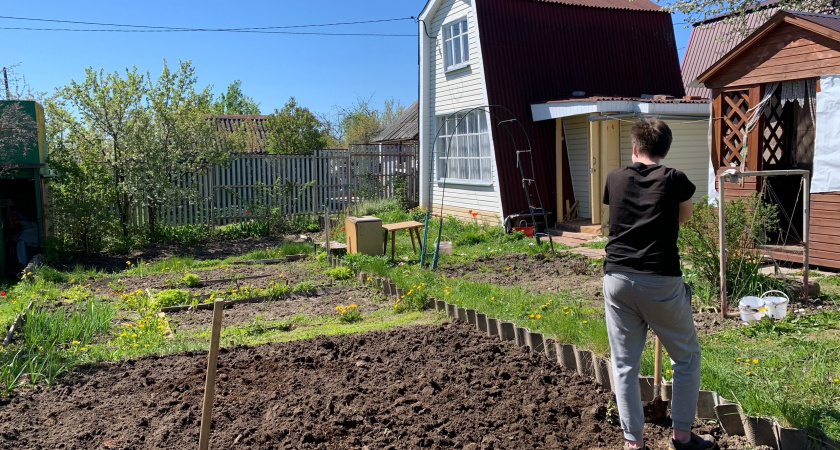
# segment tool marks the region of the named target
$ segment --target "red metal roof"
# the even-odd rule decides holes
[[[555,168],[555,124],[551,121],[532,122],[530,105],[569,96],[575,91],[583,91],[590,95],[639,97],[643,94],[666,94],[681,98],[684,94],[672,24],[669,13],[646,10],[616,9],[610,10],[564,4],[559,1],[509,0],[480,0],[475,2],[488,99],[490,105],[501,105],[511,110],[527,130],[533,152],[537,183],[545,208],[554,211],[556,203]],[[516,160],[515,145],[505,131],[494,122],[492,127],[504,216],[528,209]],[[563,178],[570,183],[562,189],[572,193],[569,174]]]
[[[635,10],[661,11],[662,7],[651,1],[647,0],[562,0],[535,0],[538,1],[552,3],[558,3],[567,5],[593,7],[597,8]]]
[[[706,98],[710,97],[710,91],[703,87],[696,87],[695,79],[708,69],[718,60],[740,43],[746,36],[738,32],[738,24],[724,20],[729,15],[721,15],[709,19],[694,26],[686,49],[681,68],[683,81],[687,95]],[[754,30],[766,22],[778,9],[776,5],[780,0],[772,0],[761,3],[757,10],[747,12],[745,18],[745,27],[749,30]]]
[[[814,23],[823,26],[832,30],[840,32],[840,16],[796,11],[785,11],[793,15]]]

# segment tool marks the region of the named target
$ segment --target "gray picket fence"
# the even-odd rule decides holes
[[[163,213],[163,222],[172,225],[222,225],[248,220],[252,214],[250,209],[257,205],[278,208],[281,214],[294,215],[322,214],[326,206],[331,212],[342,211],[354,203],[392,198],[401,193],[408,200],[417,201],[419,188],[419,159],[417,144],[391,145],[353,145],[348,149],[332,149],[316,150],[312,154],[296,155],[247,154],[233,156],[227,164],[213,167],[207,171],[179,181],[179,186],[195,193],[194,199],[179,201]]]

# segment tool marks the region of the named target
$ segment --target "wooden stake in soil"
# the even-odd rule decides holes
[[[224,300],[216,300],[214,303],[214,311],[209,355],[204,398],[202,412],[200,435],[199,450],[209,450],[209,444],[213,402],[214,402],[217,361],[221,327],[225,302]]]

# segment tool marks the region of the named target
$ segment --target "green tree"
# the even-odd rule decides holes
[[[115,211],[122,237],[127,243],[133,232],[133,224],[139,223],[138,213],[144,213],[149,234],[153,234],[163,207],[172,201],[199,195],[185,181],[191,176],[225,160],[228,154],[244,147],[244,133],[230,133],[220,130],[205,114],[214,97],[208,88],[196,90],[197,78],[190,62],[180,62],[176,71],[170,70],[165,61],[161,75],[155,80],[133,68],[122,74],[87,69],[83,82],[74,81],[59,90],[60,101],[52,109],[51,119],[58,121],[53,153],[66,176],[60,180],[66,187],[81,182],[73,176],[86,176],[96,180],[98,184],[90,187],[95,198],[107,204]],[[63,106],[77,113],[70,115]]]
[[[311,153],[314,149],[325,148],[328,143],[327,134],[322,123],[309,109],[299,106],[294,97],[291,97],[281,110],[277,110],[266,119],[266,152],[280,154],[302,154]]]
[[[367,144],[371,143],[382,129],[380,112],[370,105],[370,99],[363,99],[359,98],[351,107],[345,110],[340,123],[343,129],[344,140],[346,144]]]
[[[8,163],[10,156],[14,154],[25,154],[32,143],[37,140],[37,125],[34,119],[23,111],[19,103],[15,101],[2,101],[0,104],[0,176],[6,171],[12,169],[14,166]]]
[[[322,120],[325,124],[325,128],[330,136],[333,145],[344,146],[351,144],[371,144],[378,134],[400,116],[405,108],[398,100],[392,99],[385,100],[384,107],[381,112],[371,105],[371,98],[365,99],[359,98],[350,106],[346,108],[334,107],[334,113],[329,117]]]
[[[225,93],[223,93],[213,102],[212,109],[212,113],[220,115],[256,115],[260,114],[259,103],[256,103],[252,97],[247,96],[243,93],[241,87],[242,83],[240,80],[236,80],[229,85]]]
[[[735,25],[735,31],[743,36],[754,30],[748,28],[744,19],[746,14],[756,9],[760,4],[760,0],[670,0],[665,3],[667,10],[682,12],[685,16],[686,22],[691,24],[700,22],[715,16],[723,14],[729,14],[728,21]],[[773,6],[783,9],[832,14],[837,14],[840,10],[840,0],[783,0]],[[757,12],[762,14],[769,18],[769,14],[765,12]]]

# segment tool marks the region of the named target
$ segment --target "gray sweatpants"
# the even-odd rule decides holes
[[[638,379],[641,355],[645,345],[648,325],[660,339],[672,362],[673,376],[673,392],[671,402],[671,416],[673,427],[680,430],[689,430],[694,422],[700,382],[700,349],[690,303],[691,292],[680,277],[618,272],[610,272],[605,275],[603,283],[606,317],[617,403],[622,429],[627,440],[643,440],[644,416]]]

